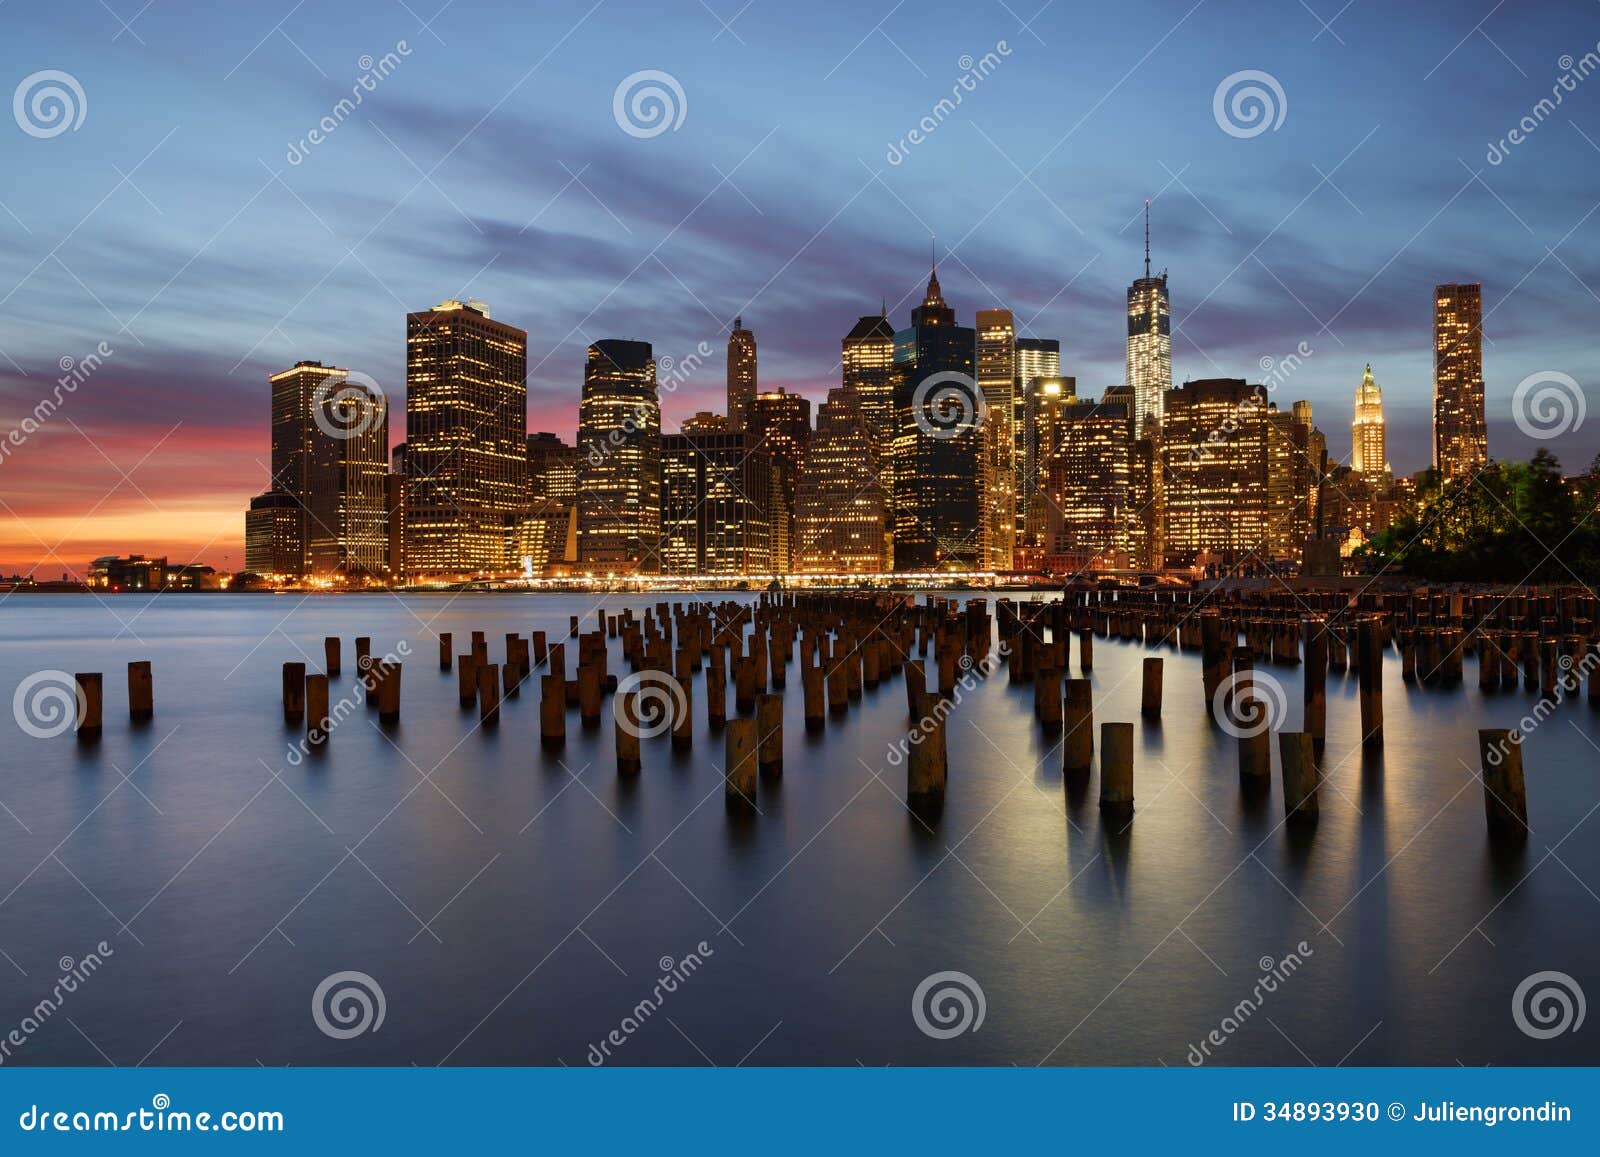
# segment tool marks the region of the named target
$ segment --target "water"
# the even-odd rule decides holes
[[[52,993],[60,957],[82,960],[103,939],[112,955],[3,1058],[10,1064],[585,1064],[613,1030],[612,1064],[1184,1064],[1213,1031],[1212,1064],[1567,1064],[1600,1062],[1600,1031],[1534,1039],[1516,1027],[1512,993],[1529,974],[1556,969],[1600,994],[1597,742],[1600,720],[1583,701],[1564,705],[1525,742],[1531,839],[1521,854],[1494,854],[1486,843],[1475,729],[1513,725],[1536,701],[1524,691],[1481,697],[1471,661],[1459,690],[1407,689],[1390,661],[1382,756],[1362,759],[1354,678],[1330,673],[1321,820],[1309,837],[1283,827],[1281,785],[1260,805],[1240,799],[1232,740],[1208,721],[1197,657],[1166,651],[1166,711],[1160,725],[1135,723],[1137,816],[1122,836],[1103,824],[1094,799],[1064,793],[1058,754],[1032,723],[1032,690],[998,675],[967,694],[949,724],[950,792],[932,831],[903,807],[904,770],[885,759],[906,726],[904,683],[888,683],[817,738],[804,733],[798,676],[786,696],[786,773],[751,823],[732,822],[721,802],[721,738],[707,731],[700,685],[693,752],[675,756],[666,737],[644,741],[644,774],[632,785],[616,778],[611,723],[585,732],[573,711],[559,757],[540,751],[534,689],[507,703],[494,732],[457,706],[455,675],[437,670],[435,632],[485,630],[498,660],[507,630],[564,637],[569,613],[592,618],[593,598],[547,595],[10,597],[0,604],[0,687],[7,696],[39,669],[106,672],[106,728],[98,746],[30,737],[0,712],[0,1039]],[[360,707],[316,757],[294,761],[279,704],[280,663],[301,658],[317,669],[324,634],[346,640],[336,699],[354,687],[353,636],[371,635],[375,654],[406,641],[402,724],[386,732]],[[318,983],[343,970],[369,974],[385,995],[382,1027],[348,1039],[326,1036],[311,1014]],[[942,970],[968,974],[984,994],[982,1027],[942,1040],[923,1033],[913,1015],[913,992]],[[1138,720],[1140,646],[1095,640],[1096,720]],[[123,671],[130,659],[154,661],[157,716],[140,729],[127,723]],[[695,953],[699,970],[656,996],[660,973]],[[1277,668],[1294,724],[1299,724],[1298,670]],[[1280,972],[1294,953],[1297,970],[1258,992],[1263,966]],[[655,600],[609,598],[611,611]]]

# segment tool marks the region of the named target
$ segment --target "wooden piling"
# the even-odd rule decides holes
[[[1101,727],[1101,753],[1100,762],[1101,778],[1100,805],[1103,812],[1115,818],[1131,818],[1134,803],[1133,724],[1120,722],[1104,722]]]
[[[341,672],[341,644],[338,636],[330,636],[324,638],[325,664],[325,672],[330,678],[339,676]]]
[[[451,670],[453,663],[453,637],[451,632],[443,632],[438,637],[438,648],[439,668],[442,672]]]
[[[732,809],[754,809],[756,804],[756,792],[758,769],[758,725],[756,719],[734,718],[728,721],[725,731],[725,803]]]
[[[541,676],[540,728],[542,745],[547,749],[560,749],[565,743],[565,679],[552,674]]]
[[[614,703],[615,719],[615,741],[618,775],[629,776],[639,774],[642,766],[641,757],[640,725],[637,708],[638,692],[627,691]]]
[[[1092,686],[1088,679],[1065,680],[1063,717],[1062,766],[1064,774],[1084,774],[1090,770],[1094,748]]]
[[[909,735],[907,794],[908,802],[915,806],[938,806],[945,797],[948,767],[945,724],[938,695],[923,692],[918,705],[920,720]]]
[[[1142,673],[1141,716],[1148,720],[1159,720],[1162,708],[1163,686],[1163,666],[1164,660],[1160,657],[1147,657],[1143,660]]]
[[[76,673],[78,716],[76,722],[77,734],[80,740],[91,741],[99,738],[102,731],[103,695],[102,673]]]
[[[757,701],[757,721],[759,733],[759,769],[762,776],[781,777],[783,770],[783,698],[777,694],[761,694]]]
[[[1318,791],[1321,773],[1316,762],[1314,738],[1309,732],[1285,732],[1279,732],[1279,743],[1283,794],[1286,819],[1291,823],[1314,823],[1318,815]]]
[[[282,698],[285,722],[298,724],[303,719],[305,707],[306,667],[304,662],[285,662],[282,666]]]
[[[498,724],[501,688],[499,665],[492,663],[479,665],[477,670],[479,715],[481,726],[492,727]]]
[[[130,717],[133,721],[140,722],[150,719],[153,715],[153,677],[151,661],[129,661],[127,672]]]
[[[329,709],[329,677],[325,674],[308,674],[305,678],[304,694],[306,710],[307,740],[312,747],[321,747],[327,740],[330,728]]]
[[[1525,842],[1528,831],[1526,797],[1523,770],[1521,736],[1514,731],[1506,729],[1480,729],[1478,733],[1487,825],[1491,840],[1498,843],[1513,844]]]
[[[826,713],[823,674],[821,668],[806,662],[802,669],[802,683],[805,725],[807,731],[814,732],[824,730]]]
[[[1363,747],[1381,747],[1383,742],[1382,679],[1383,655],[1383,639],[1380,621],[1374,616],[1366,616],[1359,621],[1357,629],[1357,644],[1359,699]]]

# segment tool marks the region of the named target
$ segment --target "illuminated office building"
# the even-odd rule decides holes
[[[1352,446],[1351,469],[1363,476],[1373,479],[1379,478],[1389,470],[1386,454],[1386,438],[1381,389],[1375,380],[1369,362],[1356,392],[1352,430]]]
[[[1136,565],[1135,548],[1140,511],[1133,430],[1133,399],[1108,390],[1104,400],[1071,399],[1059,406],[1050,423],[1055,446],[1042,467],[1047,498],[1039,541],[1046,558],[1063,570],[1126,568]]]
[[[508,550],[507,530],[527,508],[526,387],[526,332],[491,318],[485,304],[450,300],[428,310],[407,314],[406,384],[407,565],[415,576],[456,577],[513,573],[518,569]]]
[[[886,465],[892,446],[895,429],[894,396],[894,329],[885,314],[862,316],[841,344],[842,385],[854,390],[862,417],[874,442],[876,452]]]
[[[245,543],[245,571],[270,576],[298,577],[304,574],[304,523],[305,509],[289,492],[278,490],[269,490],[252,498],[246,516]]]
[[[727,350],[727,417],[729,429],[737,433],[745,429],[753,401],[758,389],[757,372],[757,349],[754,333],[742,327],[742,318],[736,318],[729,338]]]
[[[658,571],[661,521],[660,490],[660,412],[652,347],[646,342],[610,339],[594,342],[588,349],[579,419],[578,446],[581,453],[579,469],[578,522],[580,565],[598,574]]]
[[[732,428],[727,416],[711,411],[697,411],[694,415],[681,423],[679,432],[687,434],[692,433],[702,434],[730,432]]]
[[[935,270],[930,277],[923,303],[912,311],[910,327],[895,333],[896,425],[893,453],[894,566],[897,571],[966,570],[982,568],[984,547],[982,426],[975,373],[976,331],[956,325],[955,311],[944,302]]]
[[[1171,346],[1167,273],[1152,277],[1150,255],[1148,206],[1145,202],[1145,276],[1134,281],[1127,293],[1127,342],[1126,365],[1127,384],[1133,387],[1136,407],[1135,428],[1137,436],[1148,436],[1161,428],[1165,400],[1172,383]]]
[[[528,466],[528,488],[530,504],[546,499],[568,505],[575,504],[578,487],[578,468],[581,455],[577,447],[568,445],[556,434],[548,431],[526,435]]]
[[[836,574],[877,573],[891,568],[891,555],[887,493],[881,477],[882,465],[874,435],[866,422],[856,390],[848,384],[830,390],[827,401],[818,406],[816,427],[809,442],[796,493],[796,570],[807,573]]]
[[[1024,414],[1024,467],[1021,473],[1023,481],[1024,539],[1031,546],[1045,546],[1044,538],[1052,513],[1046,482],[1049,464],[1059,442],[1061,414],[1076,400],[1076,378],[1057,376],[1036,376],[1032,381]]]
[[[1002,570],[1011,568],[1016,532],[1016,476],[1014,427],[1016,380],[1015,322],[1009,309],[979,310],[976,315],[977,347],[977,384],[985,402],[983,440],[984,565],[987,569]]]
[[[1016,535],[1024,535],[1026,525],[1026,496],[1029,490],[1027,459],[1027,415],[1028,399],[1038,378],[1061,378],[1060,342],[1054,339],[1018,338],[1015,344],[1015,378],[1012,419],[1013,425],[1016,508]]]
[[[661,572],[668,574],[766,574],[775,572],[770,516],[774,500],[772,459],[751,432],[664,435],[661,439]]]
[[[808,398],[779,389],[757,393],[746,428],[753,436],[753,444],[767,453],[772,463],[774,500],[771,512],[772,554],[775,571],[786,572],[796,567],[794,518],[797,487],[811,433],[811,403]]]
[[[1433,412],[1433,465],[1446,479],[1470,476],[1487,463],[1487,439],[1484,386],[1482,374],[1482,335],[1481,284],[1440,284],[1435,290],[1435,358]]]

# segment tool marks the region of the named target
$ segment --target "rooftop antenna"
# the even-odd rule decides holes
[[[1145,277],[1148,281],[1151,276],[1150,243],[1149,220],[1149,208],[1150,202],[1147,197],[1144,202],[1145,252],[1144,264],[1145,268]]]

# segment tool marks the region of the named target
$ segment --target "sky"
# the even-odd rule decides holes
[[[308,358],[370,374],[395,403],[390,440],[403,440],[404,313],[469,296],[528,333],[529,428],[573,435],[586,344],[606,336],[647,340],[684,378],[662,400],[668,429],[699,409],[723,409],[725,336],[736,314],[758,336],[760,382],[821,398],[838,377],[839,338],[881,303],[904,326],[936,254],[944,295],[966,325],[978,308],[1011,308],[1023,335],[1056,338],[1081,395],[1123,382],[1126,284],[1142,272],[1141,206],[1150,198],[1154,266],[1170,274],[1174,378],[1263,377],[1287,354],[1302,354],[1274,391],[1279,404],[1307,398],[1335,456],[1349,458],[1352,396],[1368,361],[1385,393],[1391,465],[1402,474],[1428,465],[1434,284],[1482,281],[1490,454],[1517,459],[1544,446],[1575,470],[1600,451],[1600,415],[1583,422],[1600,366],[1600,76],[1578,76],[1600,39],[1600,3],[1475,0],[1123,0],[1117,4],[1035,0],[809,0],[544,0],[249,0],[223,5],[179,0],[0,3],[0,98],[13,91],[12,118],[0,117],[0,573],[79,574],[98,554],[139,552],[240,570],[245,505],[268,480],[268,374]],[[1529,401],[1552,379],[1566,394],[1563,413],[1530,414]],[[73,108],[62,108],[28,98],[54,86]]]

